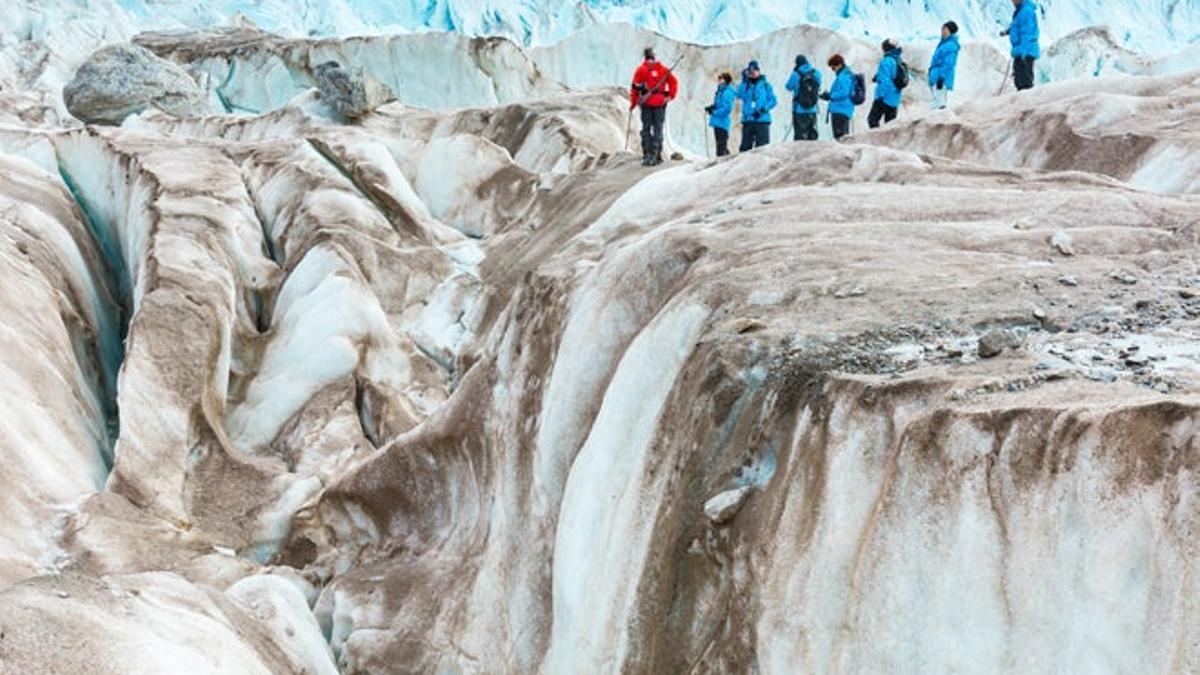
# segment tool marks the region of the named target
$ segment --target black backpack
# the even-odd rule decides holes
[[[853,85],[851,96],[851,103],[856,106],[865,103],[866,97],[866,90],[865,79],[862,74],[852,73]]]
[[[895,75],[893,81],[895,88],[899,91],[907,87],[910,81],[909,70],[908,64],[896,57],[897,66]]]
[[[818,104],[819,98],[820,88],[815,76],[815,71],[809,70],[808,72],[800,75],[796,93],[795,92],[794,101],[804,108],[813,108]]]

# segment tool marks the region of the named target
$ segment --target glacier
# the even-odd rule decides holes
[[[894,37],[904,40],[937,39],[939,25],[953,18],[968,38],[991,37],[1011,19],[1011,4],[1002,0],[930,0],[917,4],[870,0],[507,0],[209,0],[87,0],[83,4],[58,0],[17,0],[4,19],[7,25],[38,35],[64,30],[113,35],[131,28],[203,28],[245,18],[263,29],[293,37],[327,37],[421,31],[455,32],[473,36],[502,35],[527,46],[552,44],[590,25],[624,22],[685,42],[716,44],[755,38],[778,29],[801,24],[819,25],[851,36]],[[1108,26],[1126,47],[1157,54],[1200,37],[1200,7],[1187,0],[1155,0],[1121,3],[1098,0],[1045,0],[1042,4],[1043,37],[1054,41],[1081,27]]]
[[[1198,673],[1200,617],[1195,605],[1200,519],[1200,86],[1195,3],[1047,0],[1038,87],[1019,94],[1004,84],[1006,45],[992,34],[1008,2],[405,1],[14,0],[0,19],[0,400],[0,675],[524,673]],[[860,116],[847,139],[788,143],[712,160],[703,115],[714,73],[757,56],[778,87],[795,53],[844,53],[859,70],[875,66],[878,38],[901,25],[915,80],[895,123],[869,131]],[[91,52],[111,42],[140,44],[184,70],[207,96],[208,110],[180,116],[149,108],[115,126],[82,125],[63,105],[61,89]],[[679,60],[683,92],[668,114],[668,162],[646,169],[628,149],[627,60],[648,44]],[[316,84],[314,66],[329,60],[365,69],[399,95],[355,121],[340,118]],[[924,68],[945,10],[966,26],[959,87],[950,109],[929,110]]]

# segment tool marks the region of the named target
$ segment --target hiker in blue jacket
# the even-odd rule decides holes
[[[772,86],[762,74],[757,61],[752,59],[742,74],[742,80],[735,90],[735,96],[742,101],[742,139],[739,151],[743,152],[769,144],[771,116],[770,112],[778,103]]]
[[[822,78],[821,73],[811,66],[805,55],[798,55],[795,60],[795,67],[784,87],[793,94],[793,118],[794,140],[818,140],[817,126],[818,104]]]
[[[718,157],[729,155],[728,143],[731,120],[735,99],[734,87],[732,85],[732,74],[723,71],[717,78],[718,84],[713,103],[704,109],[709,116],[709,125],[714,131],[716,147],[716,153]]]
[[[1014,82],[1018,91],[1032,88],[1034,84],[1034,64],[1036,59],[1040,57],[1039,38],[1039,30],[1036,5],[1034,0],[1013,0],[1014,12],[1011,26],[1000,34],[1008,36],[1010,40]]]
[[[829,102],[828,109],[834,140],[841,138],[849,133],[851,119],[855,111],[855,105],[852,99],[854,91],[854,75],[846,64],[842,55],[836,53],[826,62],[835,74],[834,82],[829,90],[821,94],[821,99]]]
[[[884,123],[892,121],[896,118],[901,101],[901,92],[896,81],[901,69],[901,55],[902,51],[891,39],[883,41],[881,47],[884,55],[880,62],[873,80],[875,84],[875,96],[868,118],[868,124],[870,128],[878,128],[882,119]]]
[[[957,60],[960,49],[957,24],[953,21],[948,21],[942,27],[942,38],[932,57],[928,73],[928,80],[931,91],[931,106],[935,109],[944,109],[947,105],[949,92],[954,89]]]

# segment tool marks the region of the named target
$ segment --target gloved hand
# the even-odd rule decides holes
[[[944,87],[944,80],[943,78],[939,78],[936,83],[936,89],[941,91]]]
[[[1012,28],[1004,28],[999,34],[1000,37],[1006,37],[1010,35],[1011,29]]]
[[[712,115],[715,109],[713,105],[709,105],[704,108],[705,112],[709,115]]]
[[[830,92],[826,91],[827,92],[822,92],[819,96],[820,99],[826,101],[830,101],[831,97]]]
[[[759,109],[754,111],[752,115],[755,120],[758,120],[767,112],[763,109]]]

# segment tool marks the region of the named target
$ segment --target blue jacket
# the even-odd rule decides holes
[[[1036,59],[1040,57],[1039,38],[1039,30],[1037,14],[1037,7],[1034,0],[1024,0],[1014,13],[1009,35],[1010,42],[1012,47],[1011,52],[1012,57],[1031,57]]]
[[[851,100],[854,88],[853,74],[848,66],[844,66],[836,75],[830,91],[830,99],[828,108],[829,114],[838,114],[850,117],[854,115],[855,107]]]
[[[772,86],[767,80],[765,76],[761,76],[756,82],[745,79],[736,87],[735,94],[742,102],[742,113],[741,120],[743,124],[757,122],[768,123],[772,121],[770,112],[778,103]],[[766,111],[760,117],[755,118],[753,113],[758,110]]]
[[[788,91],[793,93],[793,99],[799,93],[800,79],[802,74],[812,73],[816,81],[818,92],[819,93],[822,80],[821,72],[817,71],[809,64],[804,64],[798,71],[793,70],[785,86]],[[800,114],[816,114],[818,111],[816,105],[805,109],[797,100],[793,105],[794,112]]]
[[[957,60],[960,48],[957,34],[953,34],[941,40],[933,55],[928,73],[928,80],[930,84],[935,86],[940,78],[944,82],[944,88],[948,90],[954,90]]]
[[[894,79],[898,71],[902,52],[899,47],[886,53],[880,62],[875,75],[875,99],[880,100],[887,105],[894,108],[898,108],[901,101],[901,92],[895,87]]]
[[[734,87],[729,84],[721,83],[715,93],[713,105],[714,110],[709,119],[709,126],[720,129],[729,130],[731,126],[731,120],[735,99]]]

